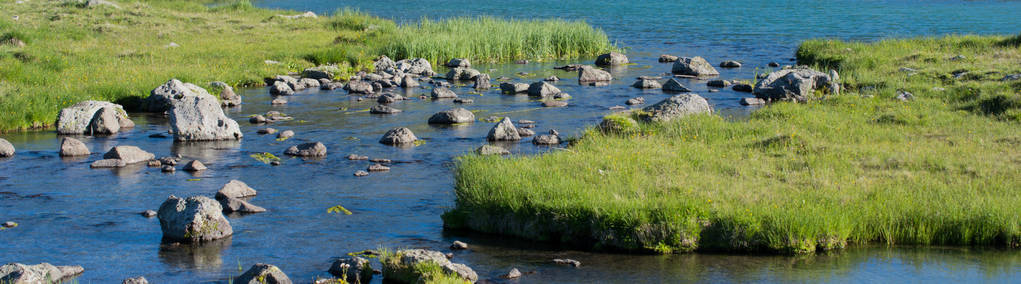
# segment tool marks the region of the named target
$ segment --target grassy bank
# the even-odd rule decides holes
[[[802,104],[778,103],[755,111],[748,121],[733,122],[711,115],[695,116],[664,124],[638,124],[632,135],[606,135],[592,129],[569,150],[531,157],[500,158],[469,155],[459,159],[456,175],[456,207],[444,215],[446,227],[512,235],[529,239],[561,242],[598,249],[652,252],[719,251],[802,253],[841,248],[850,243],[884,243],[894,245],[976,245],[1017,247],[1021,242],[1021,178],[1021,125],[1018,120],[1020,81],[999,81],[1006,74],[1021,73],[1021,53],[1016,38],[967,36],[884,41],[870,44],[833,41],[808,41],[798,51],[799,63],[839,70],[846,89],[843,94]],[[904,103],[893,98],[900,89],[914,94],[915,100]],[[954,79],[952,73],[963,69],[970,73]]]
[[[11,1],[0,2],[0,42],[15,39],[25,44],[0,44],[0,122],[0,132],[52,125],[58,109],[89,99],[116,101],[131,109],[136,101],[171,77],[203,85],[213,81],[223,81],[236,86],[261,84],[264,77],[301,70],[319,64],[340,64],[345,73],[370,68],[372,59],[384,53],[397,60],[406,57],[426,57],[435,63],[457,56],[486,61],[564,57],[594,54],[611,48],[605,34],[583,23],[554,20],[525,22],[484,18],[476,19],[455,19],[437,22],[425,21],[420,25],[398,26],[391,21],[344,9],[326,17],[289,19],[277,15],[296,15],[300,12],[256,8],[246,1],[228,2],[175,0],[165,1],[112,1],[120,7],[99,6],[90,8],[76,1],[42,0],[18,3]],[[506,31],[519,30],[493,41],[473,40],[482,32]],[[267,65],[266,59],[280,63]]]

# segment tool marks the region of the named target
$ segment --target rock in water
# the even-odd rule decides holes
[[[56,122],[57,134],[70,135],[89,134],[91,129],[94,127],[106,134],[116,133],[120,128],[129,128],[134,127],[134,124],[128,117],[122,106],[108,102],[100,101],[82,101],[70,107],[65,108],[60,111]],[[106,116],[101,119],[96,119],[101,116]],[[102,114],[99,113],[104,110]]]
[[[104,159],[93,162],[90,166],[92,168],[117,168],[126,167],[127,163],[119,159]]]
[[[475,79],[475,81],[473,87],[476,90],[486,90],[491,88],[491,79],[489,74],[483,74],[485,73],[478,75]]]
[[[457,68],[452,68],[446,75],[446,79],[451,81],[458,80],[473,80],[482,73],[476,69],[459,67]]]
[[[595,61],[595,65],[600,66],[608,66],[625,65],[629,63],[628,58],[623,54],[615,52],[610,52],[610,53],[599,55]]]
[[[208,169],[204,164],[197,160],[192,160],[184,165],[183,170],[185,171],[192,172],[196,172],[203,171],[207,169]]]
[[[691,90],[685,87],[680,81],[675,78],[670,78],[664,85],[663,83],[662,89],[666,92],[678,92],[682,93],[687,92],[691,92]]]
[[[661,54],[658,61],[661,62],[674,62],[678,60],[678,57],[673,55],[671,55],[663,54],[662,56]]]
[[[753,86],[752,86],[748,84],[737,84],[732,87],[732,88],[734,91],[743,92],[753,92]]]
[[[682,75],[686,75],[699,77],[718,76],[719,72],[709,63],[704,58],[696,56],[691,58],[687,57],[679,58],[674,64],[672,68],[672,73]]]
[[[60,148],[59,155],[63,157],[86,156],[90,155],[91,153],[87,146],[82,142],[74,138],[64,137],[62,139]]]
[[[288,96],[293,95],[295,91],[284,81],[275,81],[270,87],[270,94],[274,96]]]
[[[707,82],[707,86],[712,87],[723,88],[728,86],[732,84],[733,83],[727,80],[717,79],[715,80],[711,80]]]
[[[226,198],[217,200],[220,204],[223,210],[223,213],[260,213],[268,211],[265,208],[258,206],[252,204],[244,200],[236,198]]]
[[[16,150],[14,146],[8,141],[4,139],[0,138],[0,158],[10,157],[15,155]]]
[[[201,141],[224,140],[240,140],[243,136],[238,123],[225,115],[215,97],[207,94],[198,95],[185,97],[174,101],[170,111],[170,123],[176,141]]]
[[[511,94],[526,93],[530,87],[530,84],[518,83],[500,83],[501,93],[507,94]]]
[[[511,152],[504,148],[498,146],[490,145],[483,145],[475,150],[476,154],[481,155],[507,155]]]
[[[578,78],[580,84],[589,83],[607,82],[612,80],[612,75],[608,72],[595,68],[591,66],[582,66],[578,69],[579,75],[579,80]]]
[[[383,105],[376,105],[376,106],[371,107],[369,112],[372,114],[394,114],[399,113],[402,111],[399,109]]]
[[[164,240],[171,241],[199,243],[224,238],[232,235],[233,231],[228,221],[223,215],[221,205],[213,199],[202,196],[196,196],[183,199],[172,195],[159,207],[158,214]]]
[[[740,104],[743,105],[747,106],[754,105],[762,105],[766,104],[766,101],[762,99],[758,98],[743,98],[740,100]]]
[[[394,257],[398,257],[397,261],[383,261],[383,278],[396,281],[400,283],[418,283],[422,277],[415,267],[424,263],[431,262],[441,267],[444,273],[456,275],[463,279],[472,283],[478,280],[477,274],[469,267],[465,265],[450,262],[442,252],[418,249],[404,250],[397,251]]]
[[[650,79],[638,79],[632,86],[636,88],[643,89],[657,89],[662,88],[662,86],[658,81]]]
[[[55,266],[48,263],[43,263],[35,265],[28,265],[17,263],[9,263],[4,265],[0,266],[0,283],[23,284],[59,283],[63,280],[81,274],[85,270],[80,266]]]
[[[551,129],[549,134],[540,135],[534,138],[533,139],[533,144],[538,145],[557,145],[561,143],[561,140],[559,134],[556,130]]]
[[[371,82],[359,80],[352,80],[344,87],[349,93],[356,94],[370,94],[375,92]]]
[[[373,274],[373,270],[370,262],[366,259],[359,257],[347,257],[338,260],[333,263],[328,271],[331,274],[336,277],[344,279],[348,283],[370,283]]]
[[[210,85],[221,89],[220,96],[221,107],[229,107],[240,106],[242,102],[242,99],[240,95],[236,94],[231,86],[223,82],[214,82]]]
[[[139,276],[137,277],[124,279],[121,284],[149,284],[149,283],[146,278],[142,277],[143,276]]]
[[[431,92],[431,98],[434,99],[457,98],[457,95],[453,91],[448,88],[444,87],[436,87],[438,88],[434,88]]]
[[[242,284],[292,284],[292,282],[284,272],[274,265],[259,263],[254,265],[248,270],[233,280],[233,283]]]
[[[487,138],[490,141],[516,141],[521,140],[521,136],[518,133],[517,129],[508,117],[504,117],[501,121],[494,126],[488,133]]]
[[[453,250],[463,250],[468,249],[468,244],[460,241],[454,241],[450,247]]]
[[[475,118],[474,114],[470,111],[466,109],[462,108],[456,108],[454,109],[440,112],[435,114],[429,118],[428,123],[431,124],[448,124],[467,123],[474,122]]]
[[[116,146],[103,155],[103,159],[117,159],[122,161],[126,164],[132,164],[146,162],[156,157],[154,154],[145,151],[135,146]]]
[[[290,147],[285,152],[285,154],[293,156],[306,157],[325,157],[327,154],[327,149],[325,145],[319,142],[312,143],[306,143]]]
[[[257,191],[249,186],[245,183],[241,181],[237,180],[231,180],[220,189],[215,196],[216,199],[235,198],[245,198],[252,197],[257,195]]]
[[[742,66],[741,62],[730,60],[727,61],[721,62],[719,66],[725,68],[738,68]]]
[[[410,129],[406,128],[395,128],[390,130],[381,138],[379,142],[386,145],[397,146],[402,146],[413,145],[418,139]]]
[[[471,64],[469,60],[464,58],[452,58],[454,59],[450,59],[446,65],[446,67],[454,68],[461,67],[466,68],[470,68]]]
[[[707,101],[702,97],[696,94],[680,94],[666,99],[660,102],[643,109],[646,114],[642,118],[649,121],[666,121],[692,114],[707,113],[711,113],[711,108]]]
[[[532,83],[529,87],[527,91],[529,96],[542,97],[546,97],[555,95],[561,93],[559,89],[553,85],[544,81]]]
[[[770,101],[788,100],[799,101],[805,101],[819,88],[828,88],[830,85],[830,79],[827,74],[807,68],[796,68],[777,71],[770,73],[756,84],[753,91],[756,97]]]
[[[196,85],[189,83],[184,83],[176,79],[173,79],[151,91],[150,96],[143,100],[142,105],[142,109],[149,112],[162,112],[170,110],[173,106],[173,102],[184,98],[204,95],[211,96],[206,90]]]

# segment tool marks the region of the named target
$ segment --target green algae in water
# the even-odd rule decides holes
[[[249,156],[263,163],[268,164],[275,161],[279,161],[282,160],[278,157],[272,154],[267,152],[262,152],[264,153],[256,153]],[[277,141],[283,141],[281,140],[277,139],[279,140]]]
[[[347,209],[340,205],[336,205],[338,206],[331,207],[327,209],[327,213],[342,213],[346,215],[352,215],[353,213]]]

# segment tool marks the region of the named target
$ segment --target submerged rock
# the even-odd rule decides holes
[[[678,57],[673,55],[671,55],[663,54],[662,56],[661,54],[658,60],[660,62],[674,62],[678,60]]]
[[[429,118],[428,123],[431,124],[448,124],[467,123],[474,122],[475,118],[474,114],[470,111],[466,109],[462,108],[456,108],[454,109],[440,112],[435,114]]]
[[[758,98],[742,98],[739,103],[742,105],[748,106],[753,105],[762,105],[766,104],[766,101],[762,99]]]
[[[402,110],[391,107],[384,105],[376,105],[376,106],[371,107],[369,112],[372,114],[394,114],[402,112]]]
[[[411,145],[415,143],[418,139],[410,129],[406,128],[395,128],[390,130],[381,138],[379,142],[386,145],[397,146],[402,146]]]
[[[327,154],[327,149],[325,145],[319,142],[312,142],[310,143],[305,143],[294,146],[292,146],[285,151],[286,156],[287,155],[303,157],[325,157]]]
[[[596,60],[594,64],[598,66],[608,66],[625,65],[629,63],[628,57],[623,54],[615,52],[610,52],[610,53],[599,55]]]
[[[292,284],[292,282],[284,272],[274,265],[258,263],[233,280],[233,283],[242,284]]]
[[[398,259],[394,261],[383,261],[383,277],[389,281],[395,281],[398,283],[419,283],[423,276],[414,268],[428,262],[431,262],[441,267],[444,273],[456,275],[465,280],[473,283],[478,280],[478,275],[469,267],[465,265],[450,262],[442,252],[417,249],[403,250],[397,251],[395,255]]]
[[[707,82],[707,86],[712,87],[723,88],[728,86],[732,84],[733,83],[727,80],[718,79],[714,79],[716,80],[711,80]]]
[[[194,243],[210,241],[227,237],[233,234],[232,228],[222,213],[222,206],[213,199],[202,196],[196,196],[183,199],[172,195],[159,207],[158,214],[164,240],[169,241],[190,242]]]
[[[237,198],[245,198],[252,197],[257,195],[257,191],[249,186],[245,183],[241,181],[237,180],[231,180],[220,189],[215,196],[216,199]]]
[[[185,171],[192,172],[196,172],[203,171],[207,169],[208,169],[203,163],[197,160],[192,160],[184,165],[183,170]]]
[[[149,283],[145,277],[141,276],[137,276],[139,277],[128,278],[124,280],[123,280],[121,284],[149,284]]]
[[[260,213],[268,211],[265,208],[258,206],[252,204],[244,200],[237,198],[225,198],[216,200],[220,203],[224,213]]]
[[[295,132],[291,130],[286,130],[277,134],[277,139],[281,139],[284,140],[291,138],[295,135]]]
[[[735,84],[732,88],[732,90],[739,92],[753,92],[753,86],[752,86],[748,84]]]
[[[333,276],[344,279],[348,283],[370,283],[373,275],[373,270],[369,260],[359,257],[345,257],[334,262],[328,271]]]
[[[90,166],[92,168],[118,168],[125,167],[129,165],[122,160],[118,159],[104,159],[93,162]]]
[[[86,134],[90,135],[101,134],[111,134],[116,133],[123,128],[131,128],[135,126],[133,122],[129,119],[127,114],[120,105],[102,101],[93,101],[84,101],[63,109],[59,113],[56,123],[57,133],[64,135],[75,135]]]
[[[730,60],[726,61],[721,62],[719,66],[725,68],[737,68],[742,66],[741,62]]]
[[[568,106],[568,103],[564,101],[556,100],[546,100],[542,102],[543,107],[564,107]]]
[[[697,56],[695,57],[683,57],[678,59],[674,64],[672,68],[672,73],[682,75],[686,75],[698,77],[716,76],[720,74],[716,69],[703,58]]]
[[[643,104],[646,102],[644,98],[642,97],[638,97],[627,100],[626,103],[628,105],[638,105]]]
[[[711,113],[711,108],[707,101],[702,97],[696,94],[680,94],[666,99],[660,102],[643,109],[644,114],[643,119],[651,121],[667,121],[692,114],[707,113]]]
[[[517,129],[508,117],[504,117],[501,121],[494,126],[489,132],[487,136],[487,140],[492,141],[516,141],[521,140],[521,136],[518,133]]]
[[[552,261],[556,264],[563,265],[569,265],[575,267],[579,267],[581,266],[581,262],[576,260],[570,259],[555,259]]]
[[[57,266],[47,263],[43,263],[35,265],[27,265],[19,263],[9,263],[4,265],[0,266],[0,283],[21,284],[29,284],[58,283],[84,272],[84,268],[80,266]]]

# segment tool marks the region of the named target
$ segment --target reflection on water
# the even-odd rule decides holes
[[[173,243],[163,244],[159,247],[158,256],[161,262],[165,265],[180,269],[190,270],[192,269],[212,271],[216,271],[223,265],[222,252],[231,247],[232,237],[228,237],[223,239],[206,242],[199,244],[189,244]]]

